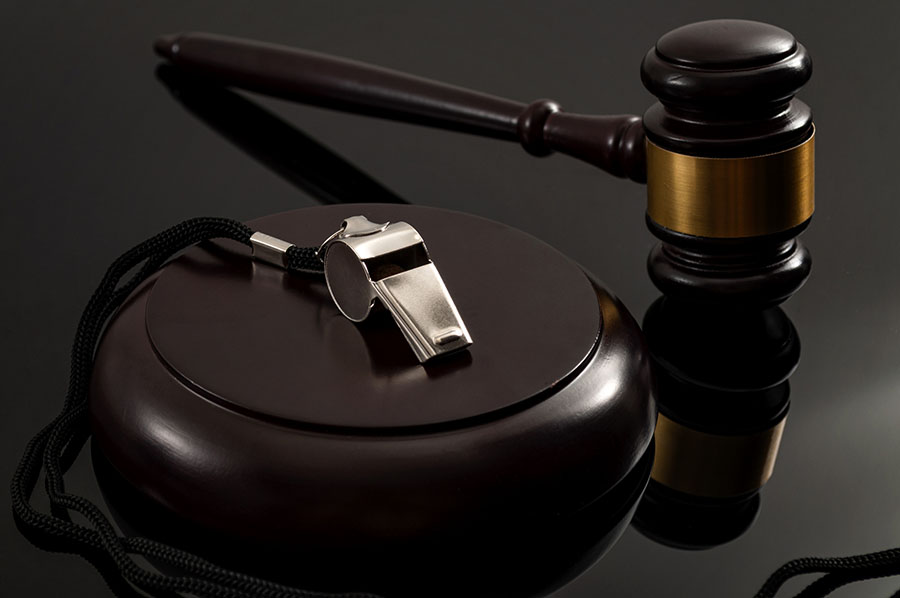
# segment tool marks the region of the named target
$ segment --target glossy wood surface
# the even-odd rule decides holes
[[[109,326],[98,351],[91,392],[91,419],[96,441],[114,467],[134,486],[168,509],[204,527],[246,538],[329,546],[360,546],[380,542],[411,542],[480,528],[487,533],[527,520],[535,523],[580,509],[615,486],[638,462],[651,440],[656,410],[650,395],[649,363],[637,324],[617,300],[554,249],[508,227],[470,216],[415,206],[366,206],[371,217],[401,219],[420,226],[475,340],[470,349],[429,367],[420,367],[390,320],[359,327],[339,314],[324,289],[214,247],[194,249],[137,291]],[[359,206],[328,206],[264,218],[253,225],[307,244]],[[531,256],[517,265],[509,256]],[[530,283],[525,296],[517,278]]]
[[[500,595],[523,598],[542,598],[565,586],[605,555],[626,530],[648,482],[655,452],[652,442],[630,473],[611,490],[579,511],[554,518],[543,524],[535,519],[497,535],[479,533],[476,541],[465,533],[430,538],[409,547],[385,541],[370,547],[308,545],[292,540],[284,542],[255,542],[208,530],[161,507],[135,490],[109,463],[94,442],[91,448],[91,459],[105,502],[110,505],[116,523],[130,534],[161,538],[230,567],[289,585],[326,592],[360,590],[394,598],[457,598],[461,595],[474,598],[495,598]],[[152,564],[166,570],[166,564],[151,558]],[[44,546],[53,546],[52,540],[43,539]]]
[[[557,102],[543,99],[527,104],[351,60],[270,43],[198,32],[161,36],[155,43],[156,52],[192,75],[214,82],[291,100],[347,111],[465,132],[521,143],[525,150],[536,156],[544,156],[556,151],[584,160],[617,176],[644,181],[643,138],[639,117],[632,115],[604,116],[600,117],[562,112]]]
[[[663,35],[647,53],[641,65],[641,79],[645,86],[660,101],[644,112],[643,123],[648,137],[657,145],[678,153],[719,158],[752,156],[777,152],[794,146],[808,138],[812,124],[812,112],[808,106],[793,97],[812,75],[812,61],[805,48],[788,31],[766,23],[734,19],[718,19],[685,25]]]
[[[166,268],[149,295],[146,318],[148,335],[159,358],[189,387],[211,400],[257,417],[268,418],[290,426],[373,431],[447,424],[458,428],[458,421],[488,416],[539,396],[566,382],[589,357],[603,329],[595,291],[580,267],[534,238],[497,223],[459,213],[414,206],[354,204],[285,213],[253,220],[251,227],[302,246],[315,246],[339,228],[343,219],[360,214],[375,222],[409,222],[422,235],[430,254],[476,343],[465,351],[421,366],[387,310],[376,310],[365,322],[355,323],[342,316],[329,295],[324,279],[296,276],[250,259],[244,247],[196,248]]]

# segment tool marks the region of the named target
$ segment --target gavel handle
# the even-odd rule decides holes
[[[159,37],[155,44],[156,52],[184,71],[218,83],[285,99],[341,110],[519,142],[531,154],[541,156],[557,151],[588,162],[614,175],[642,182],[646,179],[643,130],[638,115],[593,116],[562,112],[554,101],[539,100],[527,105],[506,99],[350,60],[288,47],[204,33],[183,33]]]

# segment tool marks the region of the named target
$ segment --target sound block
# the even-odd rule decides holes
[[[363,204],[308,208],[256,219],[249,226],[301,246],[318,245],[348,217],[361,214],[376,222],[406,221],[419,230],[475,342],[466,350],[421,366],[387,312],[356,325],[342,316],[332,301],[323,279],[292,274],[249,258],[249,249],[232,242],[209,243],[189,249],[137,289],[109,323],[97,352],[90,394],[91,424],[99,449],[124,479],[152,501],[203,528],[249,540],[343,546],[361,546],[528,528],[583,509],[614,488],[635,467],[651,443],[656,413],[650,390],[649,363],[639,328],[625,308],[603,286],[552,247],[508,226],[470,215],[420,206]]]

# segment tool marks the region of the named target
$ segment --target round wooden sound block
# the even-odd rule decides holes
[[[418,206],[365,204],[309,208],[262,218],[249,223],[255,229],[302,246],[318,245],[350,216],[364,215],[374,222],[406,221],[419,231],[473,339],[469,349],[420,365],[387,311],[358,324],[344,318],[332,301],[323,279],[292,274],[250,259],[248,249],[233,242],[210,243],[190,249],[139,288],[110,322],[97,353],[90,398],[93,432],[108,461],[138,490],[179,515],[205,527],[248,539],[345,545],[429,537],[543,521],[580,510],[608,492],[634,468],[651,442],[656,411],[650,394],[648,359],[639,329],[622,304],[570,260],[541,241],[502,224],[460,213]]]

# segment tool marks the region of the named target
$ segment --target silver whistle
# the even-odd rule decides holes
[[[316,254],[324,263],[325,276],[330,294],[341,313],[355,323],[367,318],[376,298],[388,309],[421,363],[437,356],[465,348],[473,342],[459,313],[416,228],[404,222],[377,224],[362,216],[346,218],[341,228],[324,242]]]

